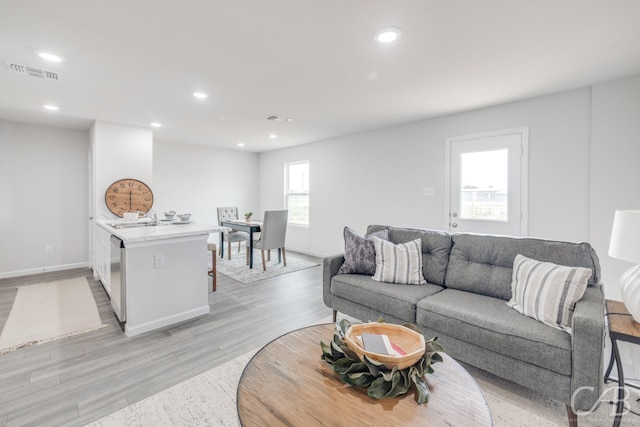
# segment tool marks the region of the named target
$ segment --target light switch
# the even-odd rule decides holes
[[[155,268],[160,268],[164,267],[165,263],[164,256],[163,254],[159,254],[154,256],[154,264]]]
[[[435,187],[424,187],[423,190],[423,195],[428,197],[432,197],[436,195],[436,191]]]

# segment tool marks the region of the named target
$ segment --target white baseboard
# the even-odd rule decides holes
[[[90,267],[88,260],[87,262],[59,265],[28,269],[20,270],[13,271],[0,273],[0,279],[18,277],[51,272],[61,271],[82,268]]]
[[[328,256],[327,254],[319,253],[302,249],[287,246],[286,249],[288,251],[295,252],[303,254],[320,258],[324,258]]]
[[[125,334],[128,338],[163,327],[177,323],[210,313],[210,309],[209,304],[201,307],[180,313],[146,322],[138,325],[131,325],[128,320],[125,324]]]

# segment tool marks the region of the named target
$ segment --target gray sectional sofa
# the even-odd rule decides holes
[[[402,243],[421,238],[423,274],[427,283],[422,285],[390,284],[373,280],[372,276],[360,274],[337,274],[345,259],[343,254],[325,258],[323,268],[323,296],[325,304],[334,310],[334,319],[338,312],[366,321],[383,317],[387,323],[416,323],[427,338],[438,336],[447,353],[461,361],[536,391],[566,404],[570,423],[577,426],[574,410],[587,411],[597,404],[603,387],[603,353],[605,332],[604,301],[597,255],[589,243],[574,243],[539,239],[459,233],[452,234],[442,231],[370,225],[366,235],[388,229],[390,242]],[[548,326],[511,308],[506,302],[511,298],[512,267],[517,254],[541,261],[567,266],[589,268],[592,272],[584,296],[575,304],[570,333]]]

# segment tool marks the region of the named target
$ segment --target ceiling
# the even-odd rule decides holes
[[[211,0],[0,0],[0,119],[87,130],[95,119],[146,127],[152,122],[161,122],[163,127],[153,130],[155,139],[261,152],[591,85],[599,82],[640,74],[640,0],[243,0],[225,1]],[[59,73],[58,81],[22,75],[9,70],[5,61],[41,68]],[[385,46],[374,40],[375,31],[387,26],[399,27],[403,33],[397,42]],[[65,58],[61,63],[46,62],[35,53],[48,50]],[[272,114],[289,117],[292,122],[273,122],[265,119]],[[194,90],[210,94],[204,101],[191,97]],[[61,107],[56,113],[42,109],[44,103]]]

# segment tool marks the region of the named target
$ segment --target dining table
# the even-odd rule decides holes
[[[253,233],[260,232],[262,221],[254,221],[248,222],[244,220],[227,220],[219,222],[221,226],[229,228],[233,230],[247,232],[249,235],[249,269],[253,268]],[[224,228],[220,228],[221,238],[221,242],[224,242]],[[224,244],[221,244],[220,257],[223,258],[224,256]]]

